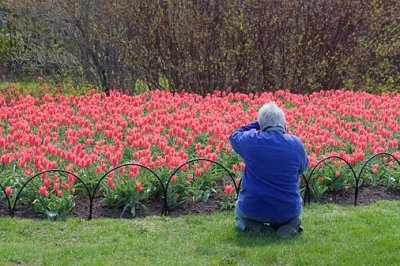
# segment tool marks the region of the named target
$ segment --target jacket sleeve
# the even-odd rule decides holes
[[[243,156],[243,149],[246,144],[246,136],[250,136],[252,134],[256,133],[256,131],[260,129],[260,125],[259,125],[258,121],[253,121],[246,125],[234,130],[230,135],[230,137],[229,137],[231,145],[235,152],[242,156]]]
[[[309,160],[305,150],[304,146],[300,141],[301,151],[301,161],[300,165],[299,174],[300,175],[306,170],[309,164]]]

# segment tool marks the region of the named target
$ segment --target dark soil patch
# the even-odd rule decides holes
[[[212,193],[207,202],[194,202],[189,200],[178,208],[169,212],[167,216],[176,217],[187,214],[208,214],[221,210],[222,198],[221,194]],[[375,202],[379,200],[400,200],[400,190],[389,189],[382,186],[371,186],[366,184],[359,189],[357,205],[367,205]],[[355,191],[353,188],[347,188],[338,192],[326,192],[321,200],[321,204],[332,203],[342,205],[354,205]],[[98,197],[93,200],[93,208],[92,219],[105,218],[120,218],[122,209],[118,208],[109,208],[102,202],[102,198]],[[163,205],[163,201],[149,201],[144,203],[146,209],[140,207],[136,209],[136,217],[157,216],[161,215]],[[75,200],[75,206],[71,212],[71,216],[87,219],[89,216],[89,207],[90,203],[88,197],[77,197]],[[15,213],[15,217],[24,218],[39,218],[37,214],[33,211],[32,205],[17,205]],[[9,212],[6,200],[0,200],[0,216],[9,216]],[[121,218],[132,218],[132,216],[128,210]]]
[[[390,189],[386,187],[382,186],[373,186],[366,184],[359,189],[357,199],[357,205],[368,205],[380,200],[400,200],[400,190]],[[321,200],[321,204],[330,203],[334,203],[340,205],[354,205],[355,199],[355,188],[345,188],[344,190],[336,192],[328,192],[324,194]]]
[[[129,210],[128,210],[123,213],[121,208],[111,208],[106,205],[103,201],[101,197],[97,197],[93,199],[92,219],[101,218],[131,218],[132,216]],[[75,199],[75,205],[70,215],[74,217],[89,218],[89,206],[90,204],[88,196],[87,198],[82,197]],[[136,216],[139,217],[149,216],[156,215],[160,215],[163,207],[163,203],[158,201],[150,201],[143,203],[148,209],[138,208],[136,210]]]
[[[221,205],[223,201],[222,196],[219,194],[211,194],[207,202],[197,202],[189,201],[184,204],[178,208],[174,210],[170,211],[168,215],[174,217],[180,216],[186,214],[209,214],[213,212],[218,211],[221,209]]]

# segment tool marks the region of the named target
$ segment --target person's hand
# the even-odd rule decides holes
[[[256,120],[251,122],[248,124],[248,126],[257,130],[260,130],[260,125],[258,121]]]

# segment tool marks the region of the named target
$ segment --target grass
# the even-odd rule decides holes
[[[0,82],[0,89],[2,89],[10,87],[14,87],[19,88],[24,87],[28,88],[32,90],[38,89],[40,86],[41,85],[37,82],[33,81],[20,81],[18,82]]]
[[[74,86],[66,83],[61,86],[60,84],[55,84],[51,82],[35,81],[21,81],[13,82],[15,81],[0,81],[0,97],[1,93],[11,88],[19,90],[17,95],[21,94],[24,95],[29,94],[38,97],[42,96],[42,94],[46,93],[52,94],[57,91],[61,91],[65,95],[85,95],[89,90],[94,89],[97,91],[102,91],[101,89],[93,85],[92,86],[88,84],[80,86]],[[135,93],[142,93],[151,89],[150,85],[142,80],[138,79],[135,84],[133,89]],[[160,75],[158,83],[160,88],[169,88],[170,84],[168,80],[164,77]],[[43,89],[44,84],[45,88]]]
[[[95,86],[91,86],[88,84],[80,86],[74,86],[71,84],[66,83],[62,84],[57,84],[40,81],[20,81],[16,82],[0,82],[0,98],[11,99],[18,99],[19,96],[24,95],[30,95],[34,97],[41,97],[47,94],[52,96],[58,93],[61,93],[66,96],[79,96],[86,95],[89,91],[93,90],[97,92],[101,92],[101,89]]]
[[[42,220],[29,220],[6,218],[0,218],[0,265],[26,264],[31,265],[400,265],[400,201],[382,201],[368,206],[346,207],[313,204],[304,208],[303,217],[303,225],[305,232],[300,236],[290,239],[280,239],[275,236],[265,235],[257,233],[244,233],[236,231],[232,211],[205,215],[188,215],[177,218],[163,217],[149,217],[144,219],[122,220],[103,219],[90,221],[74,218],[63,221],[53,222]]]

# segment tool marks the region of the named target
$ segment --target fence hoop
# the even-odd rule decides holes
[[[90,212],[88,219],[89,220],[93,219],[92,218],[93,204],[93,202],[95,195],[98,191],[100,184],[110,173],[114,172],[120,168],[124,167],[135,166],[142,168],[143,168],[149,171],[157,178],[161,185],[163,194],[164,195],[165,188],[161,178],[160,177],[154,170],[146,166],[139,163],[131,162],[129,163],[125,163],[112,168],[113,169],[108,170],[105,174],[103,174],[97,182],[93,190],[93,192],[90,199],[91,204],[89,212]],[[163,213],[163,209],[161,213],[162,215]]]
[[[15,212],[16,205],[20,196],[20,195],[25,187],[35,178],[40,176],[43,174],[53,172],[65,173],[66,174],[73,175],[77,180],[83,184],[85,188],[89,195],[90,197],[90,191],[87,186],[86,184],[80,177],[73,173],[69,171],[61,169],[50,169],[38,173],[29,178],[22,186],[18,191],[18,192],[16,195],[13,205],[10,212],[10,216],[13,217]]]
[[[309,186],[309,182],[315,170],[319,165],[325,161],[333,159],[338,159],[344,161],[350,169],[353,174],[353,175],[355,182],[355,193],[354,206],[358,205],[357,204],[358,192],[358,186],[359,180],[353,168],[349,162],[345,159],[339,156],[333,155],[322,159],[313,167],[308,177],[307,184],[309,189],[311,189]],[[308,203],[310,203],[310,193],[308,193]]]
[[[207,161],[215,164],[219,166],[225,170],[228,174],[232,181],[234,185],[236,193],[236,199],[240,189],[241,181],[240,181],[239,185],[237,185],[235,179],[236,175],[225,167],[225,166],[218,162],[214,160],[208,159],[204,157],[198,157],[200,158],[195,158],[188,160],[181,164],[177,167],[174,170],[170,175],[167,181],[165,189],[164,202],[164,208],[165,206],[164,214],[167,215],[170,210],[169,210],[167,197],[168,189],[170,183],[173,176],[184,166],[197,161]]]

